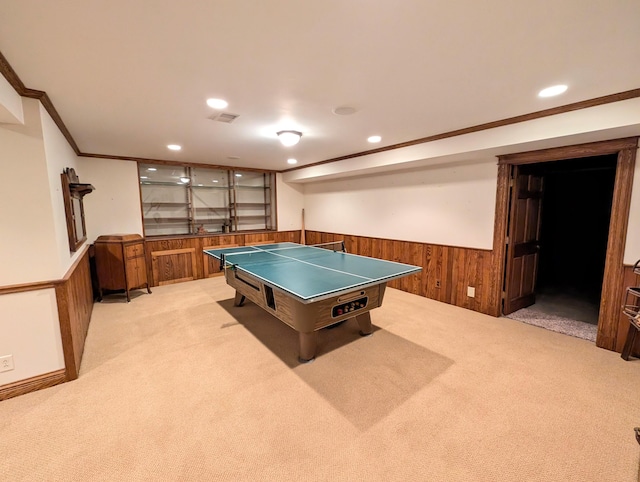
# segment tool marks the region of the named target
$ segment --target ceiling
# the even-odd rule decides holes
[[[299,166],[629,90],[640,88],[640,3],[636,0],[545,0],[518,3],[511,0],[460,1],[268,0],[95,0],[24,0],[0,2],[0,51],[27,88],[45,91],[82,153],[279,170],[288,170],[287,158],[296,158]],[[230,125],[208,119],[217,113],[204,103],[210,97],[229,101],[223,112],[239,115]],[[275,132],[291,128],[304,133],[299,145],[287,148],[278,143]],[[570,87],[561,97],[537,98],[538,90],[562,82]],[[348,106],[357,111],[350,115],[335,115],[334,108]],[[366,142],[371,134],[383,137],[378,145]],[[167,144],[181,144],[180,152],[168,151]]]

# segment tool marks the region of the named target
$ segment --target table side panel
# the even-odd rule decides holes
[[[381,305],[386,283],[382,283],[362,289],[357,289],[337,294],[330,298],[311,303],[304,303],[278,290],[273,290],[275,309],[271,308],[266,301],[265,286],[261,280],[243,272],[239,273],[228,269],[225,273],[228,284],[234,288],[248,299],[291,327],[300,332],[312,332],[367,312]],[[367,306],[356,311],[333,317],[332,312],[333,306],[361,297],[367,297]]]

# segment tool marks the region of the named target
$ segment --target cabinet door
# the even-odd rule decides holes
[[[126,267],[128,287],[129,289],[142,287],[147,284],[146,265],[144,254],[144,247],[141,243],[139,244],[130,245],[125,247]]]
[[[99,282],[100,288],[108,290],[116,290],[125,288],[125,281],[122,256],[122,245],[115,243],[95,243],[95,253],[96,269]]]

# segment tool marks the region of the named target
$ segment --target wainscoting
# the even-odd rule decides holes
[[[147,254],[147,266],[151,268],[148,277],[151,287],[214,276],[219,274],[218,264],[210,256],[203,253],[205,249],[228,246],[240,246],[273,242],[300,242],[300,230],[296,231],[266,232],[242,234],[231,234],[208,236],[192,236],[170,237],[159,239],[149,239],[145,241],[145,250]]]
[[[423,270],[421,273],[390,282],[389,286],[422,296],[494,316],[501,316],[501,301],[500,294],[502,290],[501,260],[494,257],[505,254],[486,250],[427,244],[314,231],[305,231],[306,244],[317,244],[338,241],[344,241],[347,252],[421,266]],[[607,344],[607,338],[602,337],[602,341],[595,340],[597,346],[621,353],[630,323],[618,308],[614,317],[600,321],[599,332],[614,333],[616,341],[614,345]],[[622,291],[626,292],[626,287],[639,285],[640,281],[633,273],[631,266],[622,266]],[[636,341],[633,356],[640,356],[640,339]],[[467,287],[475,287],[475,297],[467,296]],[[619,308],[624,304],[624,295],[615,303]],[[618,290],[605,289],[604,294],[615,292]]]
[[[52,288],[55,290],[65,366],[64,370],[58,370],[0,386],[0,400],[6,399],[52,386],[78,378],[87,333],[93,308],[93,297],[89,259],[89,247],[86,246],[75,262],[70,268],[64,278],[58,280],[0,287],[0,295]]]
[[[56,294],[65,362],[67,381],[76,379],[78,376],[93,307],[93,296],[88,248],[78,259],[65,276],[56,286]]]
[[[491,281],[492,251],[484,250],[364,237],[313,231],[305,231],[307,244],[315,244],[339,241],[344,241],[347,252],[367,256],[420,266],[424,269],[420,273],[390,282],[388,286],[422,296],[487,314],[493,315],[491,302],[493,285]],[[475,287],[475,297],[467,297],[467,287]]]

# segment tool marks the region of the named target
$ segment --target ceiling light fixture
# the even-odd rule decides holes
[[[541,90],[538,94],[539,97],[550,97],[562,94],[563,93],[568,89],[567,85],[555,85]]]
[[[190,182],[190,178],[188,177],[180,177],[180,180],[181,182],[186,184]]]
[[[228,102],[222,99],[209,98],[206,102],[208,106],[214,109],[223,109],[227,107],[228,106]]]
[[[292,164],[292,165],[297,163],[299,161],[295,160],[297,159],[291,158],[287,160],[288,164]]]
[[[376,136],[371,136],[366,140],[371,143],[377,143],[381,141],[381,136],[380,136],[374,135]]]
[[[302,133],[298,131],[290,130],[286,130],[277,132],[280,142],[285,146],[291,146],[296,145],[299,141],[302,135]]]
[[[167,148],[174,151],[178,151],[181,150],[181,146],[176,144],[171,144],[167,145]]]

